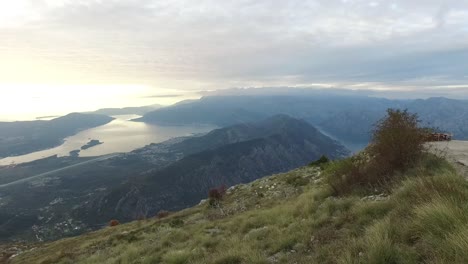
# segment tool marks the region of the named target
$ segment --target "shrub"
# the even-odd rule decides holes
[[[367,167],[369,162],[367,153],[363,152],[347,159],[331,163],[327,167],[325,171],[327,178],[326,177],[327,182],[332,189],[335,194],[345,194],[357,189],[354,187],[359,186],[366,187],[370,185],[367,172],[366,173]]]
[[[227,189],[225,185],[223,185],[216,188],[210,189],[208,195],[210,199],[221,200],[224,196],[226,193]]]
[[[416,114],[411,114],[406,110],[400,110],[388,109],[386,116],[377,122],[374,129],[371,144],[367,149],[359,154],[345,160],[327,166],[328,182],[337,196],[348,192],[358,190],[354,187],[359,186],[371,189],[378,187],[385,186],[395,178],[398,172],[404,172],[413,167],[423,156],[425,152],[425,145],[427,133],[427,129],[418,126],[419,122]]]
[[[377,165],[379,169],[376,173],[387,176],[392,174],[396,171],[404,171],[414,165],[416,161],[420,160],[424,152],[427,135],[427,130],[423,128],[419,127],[419,122],[417,114],[412,114],[405,110],[401,110],[387,109],[387,116],[377,122],[373,131],[372,142],[369,149],[370,153],[374,157],[374,161]]]
[[[180,219],[174,219],[170,221],[169,225],[174,228],[178,228],[183,226],[184,225],[184,221]]]
[[[323,165],[328,164],[330,160],[324,155],[322,155],[319,159],[310,163],[309,162],[309,166],[318,166],[323,169]]]
[[[168,216],[169,216],[170,212],[165,210],[160,210],[156,215],[157,218],[160,219],[164,218]]]
[[[220,203],[220,202],[223,198],[225,196],[227,189],[225,185],[223,185],[216,188],[210,189],[208,194],[209,200],[209,205],[213,207],[219,207]]]
[[[309,179],[303,177],[299,175],[294,175],[292,176],[291,176],[286,179],[286,183],[287,183],[294,186],[295,187],[304,186],[308,184],[309,183]]]
[[[120,225],[120,222],[117,220],[112,220],[109,222],[109,226],[112,227],[119,225]]]

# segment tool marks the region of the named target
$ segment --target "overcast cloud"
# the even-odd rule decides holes
[[[289,86],[328,85],[340,87],[388,89],[386,88],[455,88],[468,86],[468,0],[397,0],[393,1],[331,0],[318,1],[304,0],[240,0],[236,1],[218,0],[178,0],[166,1],[144,0],[14,0],[0,6],[0,36],[0,69],[4,74],[0,78],[0,82],[50,82],[131,83],[197,90],[235,87],[284,85]],[[28,73],[18,74],[18,69]]]

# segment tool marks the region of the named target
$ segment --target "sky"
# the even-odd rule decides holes
[[[448,91],[450,96],[456,97],[468,95],[468,0],[322,0],[234,0],[173,0],[169,1],[149,0],[15,0],[0,2],[0,116],[11,116],[29,112],[44,113],[115,106],[130,106],[154,103],[170,104],[183,99],[198,97],[194,92],[239,87],[326,87],[391,91],[408,91],[425,94],[429,91]]]

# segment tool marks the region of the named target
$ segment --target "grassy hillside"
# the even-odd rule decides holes
[[[239,263],[468,263],[468,183],[463,177],[459,176],[448,162],[432,155],[425,155],[417,164],[403,174],[394,175],[395,181],[371,188],[359,188],[345,195],[335,195],[328,183],[331,177],[342,177],[336,174],[340,167],[348,166],[349,159],[325,165],[323,170],[318,167],[304,167],[287,173],[275,175],[229,189],[219,206],[212,206],[207,202],[161,219],[147,219],[104,229],[96,232],[43,245],[14,257],[12,263],[216,263],[220,264]]]

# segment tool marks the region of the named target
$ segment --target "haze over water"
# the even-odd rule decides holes
[[[85,130],[73,136],[66,138],[63,144],[54,148],[30,153],[25,155],[0,159],[0,166],[28,162],[55,155],[62,156],[69,156],[69,152],[80,148],[92,139],[96,139],[105,143],[80,151],[80,156],[85,157],[96,156],[120,152],[128,152],[152,143],[158,143],[175,137],[188,136],[199,133],[205,133],[217,127],[207,125],[167,126],[163,126],[151,125],[140,122],[128,121],[139,116],[132,115],[126,115],[124,116],[115,116],[116,119],[105,125],[90,129]]]

